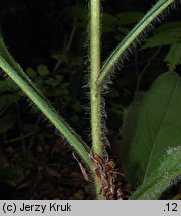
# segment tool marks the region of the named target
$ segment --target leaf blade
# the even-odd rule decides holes
[[[167,152],[167,154],[162,161],[162,162],[159,167],[156,171],[152,176],[148,178],[144,184],[139,187],[137,191],[133,193],[130,199],[137,200],[148,200],[159,199],[162,193],[169,187],[181,180],[180,176],[181,172],[181,147],[179,146],[175,148],[170,148]]]
[[[174,3],[174,0],[159,0],[151,9],[140,21],[127,35],[123,40],[115,49],[110,55],[107,59],[103,65],[101,69],[101,72],[97,80],[98,85],[101,85],[106,78],[109,74],[111,70],[116,64],[123,55],[124,57],[125,52],[131,48],[131,46],[134,42],[138,42],[139,44],[139,37],[149,26],[164,10]]]
[[[125,166],[131,181],[135,184],[139,182],[139,184],[143,183],[155,170],[159,166],[160,158],[162,158],[166,148],[171,147],[178,146],[181,141],[181,136],[180,132],[181,128],[181,119],[177,116],[181,116],[181,109],[180,111],[181,103],[180,95],[181,89],[181,80],[180,76],[175,73],[165,73],[158,78],[153,85],[149,92],[145,94],[142,100],[137,102],[137,105],[133,104],[130,108],[127,115],[123,129],[124,142],[126,147],[125,158]],[[133,177],[131,170],[137,170]],[[130,123],[131,125],[134,121],[134,127],[130,129]]]
[[[82,158],[88,167],[91,169],[93,166],[92,162],[88,154],[90,150],[89,146],[85,143],[82,139],[68,124],[55,110],[50,104],[48,100],[46,99],[42,93],[29,78],[24,72],[22,69],[15,61],[8,51],[6,47],[2,38],[0,36],[0,66],[5,73],[11,78],[13,82],[17,84],[20,88],[28,97],[38,108],[63,136],[69,143],[73,148]]]

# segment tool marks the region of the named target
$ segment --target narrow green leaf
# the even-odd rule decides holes
[[[159,199],[162,193],[168,188],[174,184],[181,180],[181,145],[177,147],[168,149],[167,154],[163,159],[158,169],[147,179],[146,180],[137,190],[137,191],[133,193],[130,199],[137,200],[150,200]]]
[[[0,55],[7,63],[12,69],[16,71],[16,73],[30,85],[34,91],[36,91],[45,101],[46,99],[42,93],[41,92],[29,78],[20,66],[13,58],[6,47],[6,46],[2,37],[0,35]]]
[[[144,182],[158,167],[161,159],[165,153],[165,150],[169,147],[174,147],[180,145],[181,141],[181,99],[180,95],[181,89],[181,79],[179,75],[175,73],[165,73],[158,78],[154,83],[152,87],[149,92],[144,95],[142,99],[136,100],[127,112],[125,123],[123,128],[125,148],[126,148],[125,157],[125,166],[129,177],[133,184],[140,184]]]
[[[17,64],[11,55],[6,47],[6,46],[2,37],[0,35],[0,54],[5,60],[6,61],[7,61],[9,65],[12,65],[10,66],[20,74],[18,75],[24,76],[24,74],[22,68],[18,65],[20,64]]]
[[[159,0],[152,8],[141,20],[127,35],[123,40],[116,48],[111,54],[105,62],[101,70],[101,72],[97,80],[98,85],[101,85],[111,71],[111,70],[116,64],[119,60],[125,53],[135,41],[137,42],[139,41],[139,37],[149,26],[159,15],[163,13],[163,11],[167,8],[173,3],[176,1],[172,0]],[[136,41],[137,38],[138,41]]]
[[[5,73],[15,82],[28,97],[41,111],[50,121],[55,127],[63,136],[69,143],[73,148],[81,157],[90,169],[94,166],[93,165],[89,156],[88,153],[90,149],[87,145],[81,138],[63,119],[54,109],[43,95],[41,92],[35,85],[27,76],[17,63],[14,60],[7,50],[4,43],[2,38],[1,37],[0,44],[0,66]]]

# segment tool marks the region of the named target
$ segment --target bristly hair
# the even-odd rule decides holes
[[[88,104],[85,108],[86,115],[89,115],[89,118],[87,119],[91,119],[91,115],[90,100],[90,36],[89,31],[90,27],[90,23],[88,23],[87,34],[87,38],[85,46],[84,46],[87,50],[86,62],[85,63],[87,67],[87,70],[84,77],[85,82],[86,82],[83,87],[84,88],[86,89],[85,94]],[[103,154],[103,158],[108,161],[108,157],[106,149],[108,147],[110,147],[110,145],[106,135],[107,133],[106,121],[107,117],[105,106],[104,95],[102,91],[101,94],[101,140],[103,144],[103,150],[102,148]],[[90,142],[91,140],[91,130],[89,127],[89,131],[90,133],[88,136]],[[102,20],[103,9],[102,7],[100,8],[101,12],[101,17],[100,17]],[[90,20],[90,15],[88,12],[88,20]],[[88,6],[90,9],[90,0]],[[101,32],[101,29],[100,30]]]
[[[118,72],[115,71],[121,71],[124,67],[125,61],[129,59],[130,54],[133,54],[135,49],[142,44],[142,43],[147,37],[150,32],[155,29],[155,25],[158,23],[162,23],[161,22],[165,17],[169,15],[171,11],[176,9],[177,7],[181,2],[181,0],[176,0],[161,13],[163,14],[158,15],[145,29],[142,33],[140,33],[137,37],[124,52],[117,62],[116,61],[114,67],[113,65],[110,72],[105,79],[103,83],[103,91],[105,94],[107,90],[109,85],[112,84],[112,81],[111,81]],[[105,62],[106,64],[106,61]]]

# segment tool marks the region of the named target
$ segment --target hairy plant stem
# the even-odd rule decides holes
[[[96,85],[96,81],[100,73],[100,0],[91,0],[90,11],[90,72],[91,70],[90,79],[90,83],[91,113],[91,121],[92,141],[92,147],[94,152],[102,156],[102,151],[101,130],[101,89]]]
[[[150,25],[159,15],[163,13],[163,11],[167,8],[173,3],[174,3],[174,0],[159,0],[153,7],[141,20],[127,35],[123,40],[116,48],[111,54],[105,62],[102,68],[101,67],[101,72],[97,80],[97,84],[101,86],[104,81],[110,73],[111,71],[119,60],[137,39]]]
[[[100,8],[100,0],[91,0],[90,3],[90,93],[91,115],[91,127],[92,143],[92,147],[93,151],[101,156],[103,155],[103,144],[101,139],[102,131],[102,123],[101,102],[101,90],[96,83],[97,78],[100,74],[100,66],[101,62],[100,57]],[[98,184],[97,184],[95,179],[95,189],[97,197],[97,199],[103,199],[103,198],[99,193],[100,189]]]
[[[91,172],[94,172],[94,165],[91,160],[89,156],[89,153],[90,149],[87,145],[68,125],[58,114],[43,97],[39,94],[39,90],[38,89],[33,87],[33,84],[28,83],[28,80],[23,76],[11,67],[7,61],[1,56],[0,57],[0,66],[3,70],[21,89],[38,108],[55,127],[64,137],[69,143],[76,152],[82,159],[89,168]]]

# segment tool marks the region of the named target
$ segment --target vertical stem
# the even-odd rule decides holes
[[[102,151],[101,130],[101,89],[97,87],[96,81],[98,77],[100,74],[100,0],[91,0],[90,11],[90,70],[91,72],[90,83],[91,113],[91,125],[92,141],[92,145],[93,151],[100,155],[102,155]]]
[[[101,108],[101,89],[97,86],[96,81],[100,73],[100,41],[100,0],[91,0],[90,3],[90,93],[91,115],[91,126],[92,144],[92,148],[94,152],[102,156],[103,152],[103,146],[101,138],[102,121]],[[97,199],[104,199],[104,198],[100,193],[100,187],[96,181],[95,175],[94,177],[94,184],[96,196]]]

